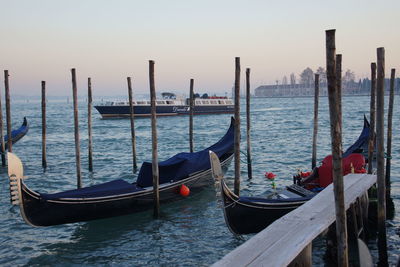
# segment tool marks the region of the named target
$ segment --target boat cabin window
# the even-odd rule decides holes
[[[146,101],[137,101],[138,106],[140,103],[141,105],[146,104]]]
[[[165,104],[165,101],[156,101],[157,104]]]
[[[218,100],[218,103],[221,104],[225,104],[224,101],[220,100]]]
[[[209,101],[205,100],[204,99],[203,104],[209,104]]]
[[[217,101],[215,100],[211,100],[210,103],[213,104],[217,104]]]
[[[200,100],[196,100],[195,103],[196,104],[201,104],[201,101]]]
[[[169,104],[174,104],[174,102],[172,101],[168,101],[167,99],[166,103]]]
[[[232,105],[232,103],[233,105],[232,100],[226,100],[226,102],[225,100],[226,104]]]

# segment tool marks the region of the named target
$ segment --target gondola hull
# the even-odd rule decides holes
[[[259,232],[275,221],[311,199],[316,193],[308,190],[295,184],[287,187],[277,193],[273,193],[268,196],[252,197],[239,197],[232,192],[228,187],[225,182],[222,175],[214,174],[215,182],[220,184],[222,204],[226,223],[231,232],[235,234],[247,234]],[[366,153],[368,148],[368,141],[370,130],[370,126],[364,115],[364,127],[357,141],[344,152],[343,157],[351,157],[351,154],[357,153],[358,154]],[[218,173],[215,168],[216,164],[213,164],[213,172]],[[314,190],[319,190],[322,188],[314,188]]]
[[[49,194],[36,192],[28,188],[24,181],[22,161],[15,155],[8,152],[9,165],[8,170],[10,182],[10,192],[12,204],[19,205],[22,217],[29,224],[35,226],[47,226],[93,220],[124,215],[151,209],[155,206],[153,185],[152,162],[144,162],[141,167],[135,183],[130,183],[121,179],[113,180],[109,182],[98,184],[92,186]],[[160,204],[179,200],[186,197],[180,194],[180,190],[184,185],[190,189],[190,194],[195,194],[205,187],[214,184],[208,154],[210,149],[218,152],[218,156],[222,163],[225,172],[233,158],[234,128],[234,119],[232,118],[230,127],[223,137],[216,143],[200,151],[192,153],[182,152],[164,161],[158,162],[158,170],[159,196]]]
[[[276,220],[308,201],[312,197],[305,197],[299,196],[291,198],[278,200],[274,199],[268,199],[252,198],[250,197],[241,199],[232,192],[227,186],[223,179],[221,182],[221,191],[225,220],[231,232],[235,234],[244,234],[257,233],[265,228]]]
[[[152,187],[129,194],[125,194],[109,197],[81,199],[69,199],[43,200],[39,194],[29,189],[21,179],[21,191],[22,199],[20,202],[21,211],[25,221],[34,226],[47,226],[79,222],[119,216],[152,209],[154,206],[154,196]],[[160,185],[160,203],[166,203],[186,198],[179,194],[179,187],[183,184],[190,188],[190,193],[195,194],[205,187],[214,183],[210,170],[208,169],[178,182]],[[224,171],[226,171],[232,159],[232,154],[222,163]]]

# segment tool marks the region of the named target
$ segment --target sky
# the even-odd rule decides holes
[[[336,52],[343,55],[342,64],[343,70],[350,69],[355,72],[357,79],[370,76],[370,63],[376,61],[376,48],[385,46],[386,77],[390,76],[390,68],[400,68],[400,40],[398,16],[400,0],[371,1],[367,0],[312,1],[236,0],[165,0],[141,1],[65,0],[0,0],[0,69],[9,70],[11,95],[40,95],[42,80],[46,81],[46,91],[49,96],[72,96],[71,68],[76,68],[79,95],[87,95],[87,78],[91,76],[93,96],[127,95],[127,76],[132,77],[134,95],[149,93],[149,60],[155,60],[155,83],[157,92],[170,91],[188,94],[190,78],[194,78],[195,92],[222,95],[231,91],[235,76],[235,57],[240,57],[242,74],[241,83],[244,90],[246,68],[251,68],[251,90],[263,84],[272,84],[293,72],[298,76],[307,66],[315,71],[320,66],[326,67],[325,56],[325,30],[336,29]],[[4,83],[1,87],[4,93]]]

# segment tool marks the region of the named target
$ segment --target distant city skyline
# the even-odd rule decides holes
[[[3,70],[9,70],[11,95],[40,95],[40,84],[43,79],[47,82],[47,95],[60,96],[71,96],[71,68],[76,68],[79,95],[85,95],[87,90],[87,78],[92,77],[93,95],[98,96],[126,95],[127,89],[126,77],[132,77],[134,94],[147,94],[149,89],[148,74],[148,60],[155,60],[156,92],[171,91],[188,94],[190,78],[195,79],[195,92],[224,95],[229,94],[234,83],[234,57],[241,57],[241,84],[243,89],[246,68],[251,68],[251,90],[261,85],[273,84],[294,72],[297,76],[308,66],[314,71],[321,66],[325,68],[325,29],[336,29],[336,52],[343,55],[343,70],[352,69],[358,78],[369,77],[370,63],[376,61],[376,47],[386,47],[386,76],[390,76],[390,68],[400,68],[400,36],[397,32],[397,13],[400,8],[400,0],[374,1],[335,1],[331,3],[323,1],[231,1],[177,1],[112,1],[96,0],[74,1],[29,0],[15,1],[1,0],[2,12],[0,27],[2,38],[0,45],[0,64],[2,81],[4,77]],[[4,81],[0,88],[4,97]]]

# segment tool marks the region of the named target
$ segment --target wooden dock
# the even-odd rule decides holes
[[[305,249],[311,253],[311,244],[314,239],[331,225],[335,220],[335,207],[333,187],[332,184],[308,202],[276,221],[268,227],[232,251],[212,266],[287,266]],[[350,174],[344,177],[345,205],[346,210],[360,197],[366,194],[367,190],[376,182],[376,175],[366,174]]]

